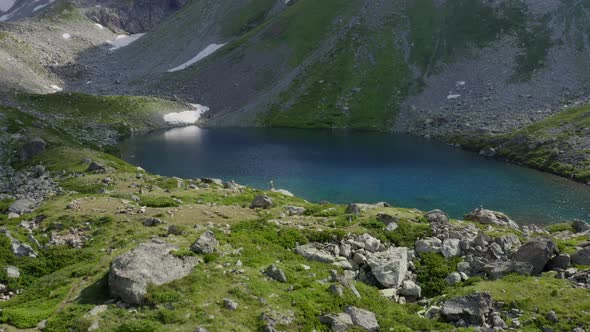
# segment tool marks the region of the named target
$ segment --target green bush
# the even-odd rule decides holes
[[[149,196],[146,196],[142,197],[139,203],[140,204],[144,206],[155,208],[174,207],[178,207],[180,204],[170,197],[161,197]]]
[[[156,331],[160,328],[160,324],[153,321],[147,320],[131,320],[122,324],[116,328],[115,332],[152,332]]]
[[[398,227],[393,231],[385,234],[389,241],[393,242],[396,246],[405,247],[413,247],[417,239],[432,236],[432,229],[428,223],[418,223],[406,220],[402,220],[398,223]]]
[[[447,259],[439,253],[422,253],[420,261],[416,264],[417,272],[417,279],[421,286],[424,296],[431,297],[442,294],[448,285],[445,279],[449,274],[456,271],[456,265],[462,260],[458,257],[450,259]]]

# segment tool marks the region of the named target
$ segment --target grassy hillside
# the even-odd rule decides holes
[[[458,142],[468,148],[475,150],[495,149],[498,157],[521,163],[534,168],[554,173],[586,183],[590,183],[590,106],[583,106],[565,110],[555,115],[509,134],[493,136],[453,138]]]

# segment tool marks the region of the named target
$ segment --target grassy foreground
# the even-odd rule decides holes
[[[6,128],[6,134],[42,137],[49,145],[47,150],[29,161],[12,163],[18,168],[41,164],[46,166],[66,193],[46,200],[35,212],[15,219],[7,219],[6,210],[10,201],[0,202],[0,223],[21,241],[28,242],[28,233],[20,225],[23,221],[38,220],[38,227],[31,232],[44,248],[36,248],[39,258],[17,258],[12,255],[7,238],[0,235],[0,266],[13,265],[20,269],[21,277],[9,279],[3,267],[0,271],[0,281],[12,289],[23,289],[22,294],[0,304],[0,320],[11,330],[33,328],[41,321],[47,320],[45,331],[87,331],[91,326],[98,331],[194,331],[198,325],[213,331],[251,331],[262,329],[261,315],[267,314],[286,318],[276,327],[288,331],[326,331],[327,327],[319,322],[318,315],[338,312],[350,304],[375,312],[383,331],[454,330],[453,326],[424,318],[417,314],[425,308],[417,304],[398,304],[380,295],[377,288],[358,282],[356,286],[362,297],[357,299],[348,289],[341,298],[328,291],[331,282],[325,281],[335,266],[306,260],[291,250],[298,244],[335,241],[349,234],[368,233],[387,243],[412,247],[416,239],[431,235],[432,230],[420,211],[398,207],[387,207],[371,210],[357,217],[347,214],[342,205],[318,204],[272,192],[264,192],[274,200],[274,207],[268,210],[249,209],[249,204],[255,196],[263,192],[250,188],[228,189],[212,184],[207,188],[194,189],[191,185],[201,183],[198,179],[178,179],[149,174],[97,148],[100,144],[89,144],[80,139],[87,132],[82,123],[100,123],[102,130],[111,129],[123,136],[133,128],[144,130],[157,124],[151,121],[159,111],[154,100],[92,97],[82,95],[22,96],[29,113],[7,108],[1,108],[0,127]],[[457,259],[448,260],[438,254],[425,255],[417,267],[418,280],[428,296],[464,294],[476,291],[488,291],[498,300],[519,302],[532,317],[534,307],[559,312],[560,323],[540,322],[564,331],[580,325],[590,326],[589,290],[573,289],[564,281],[549,277],[511,277],[496,281],[473,280],[469,283],[447,286],[443,278],[456,269]],[[220,242],[220,252],[199,257],[203,260],[189,276],[166,285],[150,288],[146,305],[128,308],[111,303],[106,276],[113,258],[152,238],[160,238],[179,247],[178,255],[190,255],[188,248],[207,228],[213,230]],[[46,246],[52,234],[67,235],[73,228],[88,238],[82,249],[63,246]],[[260,272],[270,264],[277,264],[285,273],[289,282],[282,284],[268,279]],[[398,230],[388,233],[376,218],[377,213],[387,213],[400,219]],[[87,172],[86,157],[112,169],[107,175]],[[307,208],[304,216],[284,216],[284,208],[288,204]],[[143,220],[148,217],[161,218],[166,224],[151,227],[143,226]],[[227,297],[240,303],[236,311],[227,311],[222,303]],[[108,302],[106,310],[96,315],[89,315],[91,308]],[[480,228],[496,235],[513,230]],[[524,330],[537,330],[538,324],[532,319]],[[79,201],[74,209],[65,209],[74,199]],[[551,231],[567,229],[570,225],[559,225]],[[8,140],[14,149],[18,148],[18,140]],[[168,227],[174,225],[178,231],[169,235]],[[575,243],[559,243],[565,249]],[[146,213],[138,213],[142,206],[146,207]]]

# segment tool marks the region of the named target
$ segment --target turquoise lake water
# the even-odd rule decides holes
[[[201,129],[193,126],[154,132],[128,140],[121,145],[124,159],[157,174],[187,178],[216,177],[267,190],[271,179],[276,187],[286,189],[310,201],[324,200],[337,203],[385,201],[395,206],[410,207],[426,210],[440,208],[456,219],[480,206],[505,212],[520,224],[531,223],[546,224],[570,220],[575,218],[590,221],[590,187],[549,174],[489,159],[433,141],[401,134],[367,132],[293,129],[228,128]]]

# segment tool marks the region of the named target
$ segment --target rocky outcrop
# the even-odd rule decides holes
[[[199,261],[194,257],[189,257],[179,258],[169,253],[176,248],[168,244],[151,242],[153,243],[142,243],[136,248],[115,258],[112,263],[108,278],[110,291],[111,295],[131,304],[142,304],[147,291],[147,287],[151,284],[160,285],[188,276]]]
[[[23,145],[19,152],[19,156],[22,161],[25,161],[29,160],[45,151],[47,148],[47,143],[42,139],[38,137],[32,139],[28,142]]]
[[[515,229],[519,229],[519,226],[506,215],[504,213],[495,211],[487,210],[482,208],[478,208],[465,216],[465,220],[477,222],[486,225],[490,224],[494,225],[507,227]]]
[[[116,32],[138,33],[145,32],[152,29],[166,17],[181,8],[189,2],[188,0],[135,0],[126,2],[116,1],[103,1],[100,7],[91,7],[87,12],[87,16],[94,21]],[[84,5],[87,1],[81,1]]]

